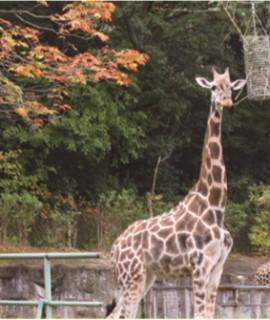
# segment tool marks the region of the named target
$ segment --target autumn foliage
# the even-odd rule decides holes
[[[98,1],[73,2],[62,6],[61,12],[40,16],[36,13],[20,11],[13,13],[16,19],[11,19],[9,15],[0,15],[0,103],[4,112],[15,113],[39,125],[43,123],[42,117],[61,112],[71,108],[67,101],[69,94],[69,87],[75,85],[84,85],[92,81],[108,80],[116,83],[121,86],[126,86],[130,83],[127,71],[137,71],[139,66],[145,64],[149,57],[145,54],[132,49],[126,49],[118,51],[109,47],[109,35],[104,31],[111,21],[115,7],[113,3]],[[95,41],[98,45],[93,46],[93,50],[82,51],[73,39],[80,41]],[[61,45],[51,45],[43,34],[52,34],[57,39]],[[39,18],[49,23],[49,27],[40,24],[32,23],[29,17]],[[49,7],[51,3],[44,1],[37,1],[39,6]]]

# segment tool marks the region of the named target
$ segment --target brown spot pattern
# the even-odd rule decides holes
[[[178,252],[178,246],[177,248],[176,238],[174,234],[172,234],[166,242],[166,252],[175,254],[176,253]]]
[[[224,213],[220,210],[215,210],[216,219],[217,223],[218,226],[221,227],[223,223],[223,217],[224,219],[223,214]]]
[[[143,233],[143,237],[142,241],[143,243],[143,247],[144,249],[148,249],[149,245],[149,233],[146,229]]]
[[[210,150],[210,154],[213,159],[218,159],[220,154],[220,149],[218,144],[214,142],[211,142],[209,145]]]
[[[169,217],[164,218],[160,219],[160,224],[163,226],[172,226],[173,224],[173,220]]]
[[[220,184],[222,177],[222,171],[221,167],[214,165],[212,170],[213,174],[214,181],[219,182]]]
[[[220,188],[212,187],[210,191],[209,201],[211,205],[219,206],[218,205],[221,198],[221,190],[219,189]]]
[[[197,220],[197,219],[190,214],[186,214],[184,217],[184,219],[179,220],[176,224],[176,230],[180,230],[178,231],[184,230],[188,230],[188,231],[192,230]]]
[[[189,234],[185,233],[179,233],[178,236],[178,241],[180,246],[180,250],[182,251],[186,251],[187,247],[187,241],[189,237]]]
[[[207,202],[199,196],[196,196],[191,202],[189,206],[189,210],[195,214],[199,215],[203,213],[207,206]]]
[[[181,256],[177,256],[179,257],[173,258],[172,262],[172,266],[179,266],[183,264],[183,257]]]
[[[160,228],[160,226],[156,224],[150,227],[150,231],[154,233],[158,231]]]
[[[198,185],[198,192],[200,192],[203,196],[207,196],[208,193],[208,189],[206,183],[205,183],[202,181],[200,181]]]
[[[211,129],[211,134],[214,136],[219,136],[220,132],[220,124],[218,122],[214,122],[212,119],[210,123]]]
[[[201,235],[195,234],[194,237],[196,248],[201,249],[203,248],[203,236]]]
[[[153,234],[151,236],[151,245],[152,245],[151,249],[151,253],[154,259],[154,260],[158,260],[161,255],[161,254],[163,250],[163,241],[162,241]]]
[[[173,231],[174,230],[170,227],[168,228],[164,228],[162,229],[157,233],[159,237],[164,238],[162,239],[166,239]]]
[[[136,250],[141,242],[142,236],[142,234],[136,234],[133,238],[133,248]]]
[[[209,157],[207,157],[206,162],[207,168],[210,169],[211,167],[211,162]]]
[[[216,239],[220,239],[220,230],[216,227],[215,227],[211,230],[213,230],[214,236]]]
[[[232,246],[233,242],[233,240],[230,234],[228,233],[226,233],[224,239],[224,243],[228,248]]]
[[[209,209],[203,216],[203,218],[202,218],[205,223],[209,225],[211,225],[215,223],[215,214],[214,214],[213,210]]]
[[[196,226],[195,233],[198,234],[203,234],[205,231],[205,227],[201,221],[199,221]]]
[[[227,200],[227,194],[225,190],[224,193],[224,194],[222,198],[221,205],[223,207],[225,207]]]

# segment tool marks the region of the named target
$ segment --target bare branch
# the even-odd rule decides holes
[[[235,20],[232,16],[227,7],[227,6],[224,5],[224,0],[220,0],[220,4],[222,8],[228,17],[234,27],[241,37],[242,41],[244,38],[244,36],[240,28],[237,24]]]
[[[26,24],[30,25],[32,27],[40,30],[52,32],[56,34],[58,33],[53,29],[45,27],[42,27],[26,20],[19,15],[18,13],[14,13],[15,16],[20,20]]]
[[[50,17],[51,16],[45,15],[38,15],[31,12],[27,10],[6,10],[0,9],[0,13],[9,14],[27,14],[35,18],[40,19],[49,19]]]
[[[160,164],[161,162],[161,156],[159,156],[156,163],[154,170],[152,184],[151,192],[150,195],[147,200],[147,205],[149,213],[149,216],[152,217],[153,215],[153,209],[152,204],[155,193],[157,178],[158,173]]]
[[[71,37],[86,41],[93,39],[93,36],[90,36],[86,37],[75,34],[70,34],[72,33],[65,34],[57,31],[51,28],[45,27],[39,25],[29,21],[22,17],[21,14],[27,14],[33,17],[37,18],[48,19],[51,21],[49,16],[38,16],[29,12],[25,10],[0,10],[0,13],[7,13],[15,15],[19,20],[28,25],[39,30],[44,31],[51,32],[60,36],[65,37]],[[56,21],[53,22],[58,25],[63,25],[61,24]]]

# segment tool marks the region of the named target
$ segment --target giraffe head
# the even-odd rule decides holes
[[[228,67],[223,74],[219,74],[213,67],[213,81],[211,82],[206,79],[201,77],[197,77],[196,80],[199,85],[203,87],[211,90],[211,99],[214,105],[218,111],[221,111],[223,107],[231,108],[233,104],[232,99],[232,90],[239,90],[246,84],[246,80],[242,79],[236,80],[231,83],[229,71]]]

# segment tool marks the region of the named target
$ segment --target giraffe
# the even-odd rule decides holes
[[[270,285],[270,261],[266,263],[265,263],[258,267],[254,276],[256,284],[265,286]]]
[[[225,206],[227,195],[227,184],[221,140],[221,128],[223,108],[232,108],[231,90],[240,90],[247,81],[241,79],[231,82],[228,68],[221,75],[213,69],[213,81],[209,82],[206,78],[197,77],[196,81],[201,86],[211,90],[211,101],[203,147],[199,178],[182,201],[169,211],[161,215],[134,222],[116,239],[111,250],[111,257],[118,286],[117,291],[116,305],[107,318],[135,318],[140,301],[147,293],[157,278],[162,279],[178,278],[182,276],[190,275],[192,279],[194,318],[210,318],[214,317],[214,311],[217,291],[224,265],[233,243],[232,237],[223,224]]]

